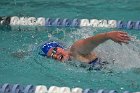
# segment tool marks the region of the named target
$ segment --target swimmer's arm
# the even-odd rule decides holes
[[[109,39],[107,35],[107,33],[102,33],[85,39],[79,40],[72,45],[71,49],[74,53],[75,51],[75,54],[79,54],[88,55],[90,53],[92,53],[90,52],[100,44],[104,42]]]
[[[113,32],[101,33],[96,35],[85,39],[80,40],[74,43],[72,47],[71,48],[72,52],[73,50],[74,52],[79,54],[86,55],[90,54],[93,49],[94,49],[99,45],[110,39],[118,43],[123,43],[121,42],[125,43],[129,43],[128,42],[130,39],[126,32],[118,31],[111,31]]]

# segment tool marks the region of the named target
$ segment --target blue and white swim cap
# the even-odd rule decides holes
[[[58,47],[63,48],[58,42],[52,41],[53,42],[48,42],[44,44],[41,46],[41,50],[43,51],[44,55],[43,56],[48,54],[48,51],[52,48]]]

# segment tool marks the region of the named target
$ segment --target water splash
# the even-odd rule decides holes
[[[130,40],[129,44],[123,44],[121,45],[110,40],[108,40],[108,41],[104,43],[99,45],[94,51],[97,53],[97,57],[98,56],[104,61],[105,61],[109,62],[109,66],[108,64],[107,67],[108,69],[112,69],[118,71],[122,71],[131,69],[136,68],[140,68],[140,40],[139,40],[134,36],[133,35],[131,42]],[[82,29],[77,29],[77,31],[72,32],[71,36],[74,40],[74,41],[78,40],[82,38],[86,38],[90,36],[93,36],[96,32],[98,33],[102,33],[100,32],[99,31],[99,30],[91,28],[80,28]]]
[[[140,53],[140,47],[139,49],[140,44],[137,44],[139,43],[135,41],[128,43],[130,44],[124,44],[120,45],[112,41],[107,41],[106,43],[102,44],[98,47],[97,47],[96,51],[99,56],[103,59],[108,61],[110,63],[109,68],[110,68],[114,69],[118,71],[119,70],[126,70],[134,68],[140,68],[140,56],[139,51]]]

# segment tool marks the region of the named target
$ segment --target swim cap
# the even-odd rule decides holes
[[[58,42],[52,41],[53,42],[48,42],[43,45],[42,45],[41,49],[44,53],[44,55],[47,55],[48,51],[52,48],[58,47],[63,48]]]

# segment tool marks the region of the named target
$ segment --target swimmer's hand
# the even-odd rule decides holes
[[[122,44],[120,43],[124,43],[128,44],[128,40],[129,42],[131,40],[127,33],[126,32],[118,31],[113,31],[111,32],[107,32],[106,35],[107,37],[117,43]]]

